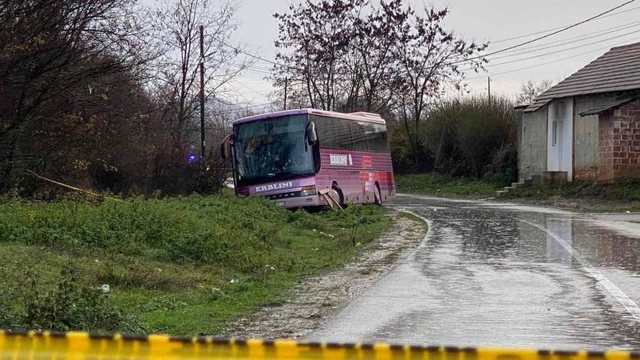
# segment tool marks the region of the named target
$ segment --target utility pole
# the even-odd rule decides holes
[[[204,64],[205,60],[204,49],[204,27],[202,24],[200,27],[200,120],[201,152],[201,160],[204,166],[205,156],[205,88],[205,71]]]
[[[288,86],[288,77],[285,78],[284,93],[284,110],[287,110],[287,104]]]
[[[491,103],[491,80],[489,76],[488,78],[488,100],[490,106]]]

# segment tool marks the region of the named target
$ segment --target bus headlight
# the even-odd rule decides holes
[[[303,186],[301,191],[300,194],[301,197],[308,196],[316,195],[317,193],[315,185],[310,185],[308,186]]]

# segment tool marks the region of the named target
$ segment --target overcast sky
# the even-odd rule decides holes
[[[640,0],[626,6],[601,19],[594,20],[570,30],[507,53],[495,55],[487,68],[487,73],[471,73],[467,74],[470,90],[475,94],[486,94],[488,75],[492,78],[491,90],[493,94],[515,95],[522,83],[528,80],[539,81],[549,79],[558,81],[574,72],[606,51],[610,47],[640,41]],[[590,17],[621,4],[628,0],[539,0],[533,1],[511,0],[436,0],[429,2],[417,0],[404,0],[415,7],[423,7],[426,3],[439,7],[447,7],[451,10],[446,22],[447,27],[469,40],[491,42],[488,52],[495,51],[539,36],[545,33],[524,37],[520,36],[565,26]],[[273,12],[285,12],[290,4],[300,2],[297,0],[240,0],[237,21],[239,27],[232,40],[237,44],[241,44],[250,52],[272,60],[276,51],[273,43],[277,36],[277,22],[272,16]],[[241,100],[257,104],[267,102],[267,95],[272,89],[263,72],[271,68],[269,64],[258,62],[231,85]]]

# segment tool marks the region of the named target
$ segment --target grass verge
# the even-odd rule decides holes
[[[502,183],[476,179],[462,178],[455,178],[443,175],[430,173],[428,174],[414,174],[396,175],[396,184],[399,192],[403,192],[418,193],[443,196],[448,195],[481,196],[494,196],[495,192],[504,186]]]
[[[300,210],[294,212],[278,208],[267,200],[222,195],[209,197],[194,196],[174,199],[134,199],[119,203],[109,201],[98,203],[68,200],[51,203],[34,203],[12,200],[0,203],[0,328],[57,330],[116,331],[142,333],[168,333],[176,335],[214,334],[228,322],[263,305],[283,301],[289,289],[302,277],[314,275],[341,265],[351,260],[361,247],[378,237],[391,224],[382,207],[352,206],[340,213],[328,212],[313,214]]]
[[[556,187],[551,187],[535,186],[513,190],[506,194],[505,197],[522,200],[530,200],[542,202],[553,202],[554,205],[577,208],[587,211],[619,211],[623,210],[635,212],[640,212],[640,179],[626,178],[610,184],[603,184],[590,181],[579,181],[568,183],[562,186]]]

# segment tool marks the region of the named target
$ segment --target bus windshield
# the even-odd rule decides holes
[[[305,145],[305,133],[308,115],[294,115],[257,121],[238,125],[234,127],[235,152],[237,167],[237,180],[243,184],[266,181],[274,181],[292,177],[313,174],[314,168],[313,153],[311,147]]]

